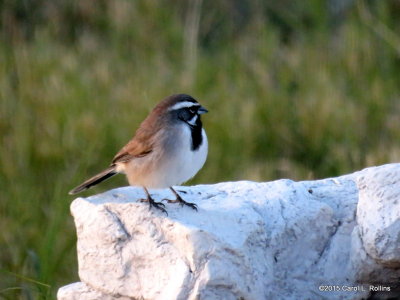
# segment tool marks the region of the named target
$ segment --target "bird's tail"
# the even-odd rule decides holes
[[[68,193],[71,195],[76,194],[82,191],[86,190],[95,185],[111,177],[116,174],[117,174],[115,165],[113,165],[98,174],[87,180],[78,186],[73,189]]]

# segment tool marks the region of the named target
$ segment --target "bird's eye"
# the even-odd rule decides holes
[[[195,110],[193,109],[189,109],[190,113],[195,114]]]

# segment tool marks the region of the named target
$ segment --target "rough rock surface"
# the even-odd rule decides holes
[[[136,202],[145,196],[140,188],[124,187],[87,198],[78,198],[70,205],[77,229],[79,272],[81,282],[59,288],[58,300],[121,299],[201,299],[220,300],[241,299],[364,299],[370,296],[380,298],[396,295],[400,274],[400,163],[366,169],[349,175],[324,180],[297,182],[286,180],[262,183],[243,181],[179,188],[185,200],[197,203],[199,211],[173,204],[166,204],[168,215],[154,209],[149,210],[146,203]],[[152,191],[156,200],[174,197],[166,190]]]

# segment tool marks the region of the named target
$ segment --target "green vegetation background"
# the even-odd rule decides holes
[[[156,103],[167,95],[183,92],[193,95],[211,112],[203,117],[210,144],[209,158],[204,168],[190,184],[248,179],[262,181],[289,178],[296,180],[320,178],[348,173],[369,166],[399,161],[400,155],[400,5],[398,1],[305,1],[299,0],[267,1],[188,1],[122,0],[98,1],[0,0],[0,291],[0,299],[53,299],[59,286],[77,281],[76,236],[69,207],[73,198],[66,193],[83,180],[106,167],[113,156],[134,133],[135,129]],[[121,176],[90,191],[86,195],[127,184]]]

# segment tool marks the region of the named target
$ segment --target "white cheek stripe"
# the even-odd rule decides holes
[[[199,107],[200,105],[200,104],[187,101],[183,101],[185,102],[181,102],[177,103],[171,107],[170,106],[169,111],[176,110],[183,108],[195,107]]]
[[[196,113],[191,119],[186,122],[193,126],[195,126],[198,116]]]

